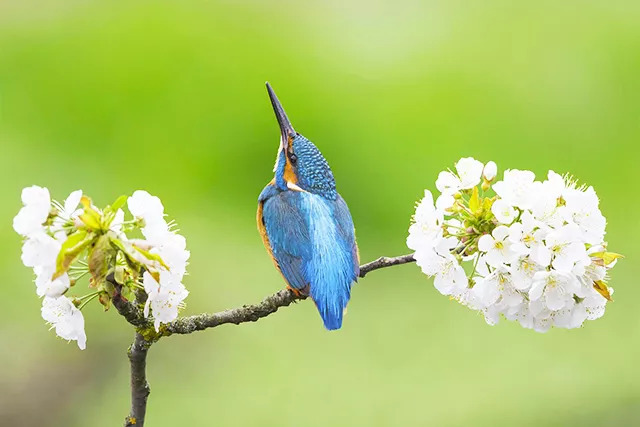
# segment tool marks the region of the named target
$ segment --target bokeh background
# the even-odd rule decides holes
[[[628,256],[612,272],[616,299],[603,318],[576,330],[539,334],[506,322],[490,328],[480,316],[440,295],[413,264],[372,273],[355,288],[343,330],[327,333],[311,303],[303,302],[259,322],[164,339],[150,350],[148,372],[152,390],[147,416],[149,426],[201,425],[238,426],[623,426],[640,425],[639,203],[640,83],[640,3],[633,1],[337,1],[86,1],[4,0],[0,4],[0,268],[3,273],[0,333],[0,424],[8,426],[120,426],[129,406],[127,349],[133,332],[114,311],[103,313],[97,303],[85,308],[88,348],[84,351],[55,337],[42,322],[30,270],[20,264],[20,241],[10,224],[20,205],[20,188],[34,184],[47,186],[58,200],[80,187],[101,206],[140,187],[161,197],[169,214],[177,220],[192,252],[186,314],[223,309],[257,301],[284,286],[263,248],[255,226],[256,197],[269,179],[280,136],[263,84],[271,81],[297,129],[317,144],[331,163],[340,190],[353,213],[363,260],[406,253],[405,236],[415,201],[434,183],[437,173],[464,155],[497,162],[500,168],[527,168],[544,177],[547,170],[568,171],[596,188],[608,223],[609,247]]]

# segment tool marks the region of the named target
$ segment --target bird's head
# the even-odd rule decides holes
[[[306,191],[333,200],[337,197],[334,177],[328,163],[313,143],[294,130],[284,110],[271,86],[267,83],[266,85],[275,114],[280,127],[280,143],[274,168],[275,176],[275,185],[281,190]]]

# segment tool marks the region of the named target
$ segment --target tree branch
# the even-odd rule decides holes
[[[223,324],[232,323],[237,325],[247,322],[254,322],[275,312],[281,307],[287,306],[296,300],[305,299],[307,296],[298,295],[293,291],[289,289],[283,289],[274,294],[264,298],[262,302],[254,305],[245,305],[239,308],[231,309],[212,314],[208,313],[179,318],[172,322],[166,325],[166,331],[165,335],[178,334],[187,334],[218,326]]]
[[[145,318],[142,312],[135,303],[125,300],[120,294],[120,286],[114,281],[116,285],[116,293],[112,299],[112,302],[118,313],[124,317],[129,323],[138,328],[151,326],[152,324],[149,320]]]
[[[131,377],[131,407],[130,414],[125,419],[125,427],[133,426],[140,427],[144,425],[146,410],[147,400],[150,393],[150,388],[146,379],[146,359],[148,350],[151,346],[151,342],[146,341],[141,334],[136,333],[134,340],[128,351],[128,357],[130,361]]]
[[[229,323],[238,325],[247,322],[254,322],[275,312],[281,307],[289,306],[293,302],[306,298],[288,289],[284,289],[264,299],[260,303],[253,305],[245,305],[239,308],[231,309],[211,314],[207,313],[179,318],[167,324],[161,331],[165,336],[176,334],[188,334]],[[416,261],[412,254],[395,257],[382,257],[369,263],[360,266],[360,278],[365,277],[367,273],[379,269]]]
[[[120,294],[120,287],[111,275],[106,278],[114,285],[116,292],[112,300],[118,312],[131,324],[137,329],[134,341],[128,352],[131,368],[131,408],[129,416],[125,420],[125,427],[132,426],[143,427],[147,401],[150,391],[146,378],[146,356],[151,345],[161,337],[176,334],[188,334],[229,323],[237,325],[248,322],[254,322],[275,312],[281,307],[288,306],[292,303],[307,298],[289,289],[283,289],[265,298],[262,302],[252,305],[248,305],[211,314],[207,313],[179,318],[161,327],[159,333],[155,333],[153,326],[149,319],[145,319],[142,312],[136,303],[125,300]],[[416,261],[412,254],[395,257],[381,257],[371,262],[361,265],[359,277],[363,278],[371,271]]]
[[[415,262],[413,254],[409,254],[396,257],[381,257],[371,262],[364,264],[360,266],[360,272],[359,277],[363,279],[366,275],[368,273],[375,270],[392,266],[399,265],[407,263]]]

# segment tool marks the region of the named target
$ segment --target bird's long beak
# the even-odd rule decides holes
[[[271,102],[278,122],[280,127],[281,133],[281,141],[283,148],[288,144],[290,139],[292,139],[297,135],[291,124],[281,104],[272,88],[267,81],[266,85]]]

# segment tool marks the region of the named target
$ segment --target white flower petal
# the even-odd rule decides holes
[[[29,206],[33,205],[50,207],[51,203],[50,195],[48,189],[34,185],[34,186],[23,188],[21,195],[21,200],[25,206]]]
[[[503,267],[504,263],[504,258],[500,253],[499,251],[495,250],[491,250],[489,251],[488,251],[484,258],[487,263],[491,266],[495,268],[498,268]]]
[[[460,179],[450,172],[446,171],[440,172],[436,181],[436,187],[441,193],[445,193],[452,194],[458,191],[462,185]]]
[[[532,260],[541,266],[546,267],[550,265],[551,261],[551,252],[546,246],[542,245],[535,245],[531,247],[530,256]]]
[[[72,214],[75,212],[78,205],[79,204],[83,194],[82,190],[78,190],[71,192],[65,201],[64,206],[65,215],[63,216],[67,219],[71,219]]]
[[[455,198],[451,194],[447,193],[442,193],[437,199],[435,204],[436,208],[440,211],[444,211],[447,209],[451,208],[455,202]]]
[[[490,182],[496,177],[497,173],[497,166],[495,162],[493,161],[489,161],[484,167],[483,172],[483,176],[486,180]]]
[[[529,292],[529,294],[530,300],[534,301],[540,299],[543,293],[545,285],[545,282],[541,280],[535,280],[534,278],[534,281]]]
[[[498,300],[500,296],[500,292],[498,288],[497,278],[496,275],[491,275],[478,281],[472,289],[476,295],[485,306],[489,306],[493,304]]]
[[[114,232],[117,233],[121,233],[125,215],[123,210],[122,209],[118,209],[113,220],[110,225],[109,229]]]
[[[511,224],[515,220],[517,215],[517,211],[511,206],[503,200],[499,199],[492,204],[491,210],[494,215],[499,222],[503,224]]]
[[[501,225],[500,225],[493,230],[492,234],[496,241],[503,241],[508,237],[509,233],[509,229],[507,226]]]
[[[22,249],[22,254],[21,258],[24,265],[29,267],[48,266],[55,265],[56,259],[61,247],[60,242],[43,232],[33,235],[24,242]]]
[[[78,347],[82,350],[86,348],[86,335],[84,329],[84,318],[81,312],[73,304],[69,299],[63,296],[54,298],[44,297],[41,312],[43,319],[52,325],[55,329],[57,335],[64,339],[77,341]]]
[[[137,218],[142,218],[145,222],[145,228],[150,226],[153,230],[166,225],[164,218],[164,207],[158,197],[150,195],[148,192],[141,190],[137,190],[133,194],[127,201],[128,208],[132,215]]]
[[[567,303],[566,293],[565,295],[558,287],[550,287],[546,289],[545,298],[546,304],[549,309],[553,311],[562,309]]]
[[[43,207],[30,205],[30,206],[23,206],[13,220],[13,227],[16,232],[24,236],[27,236],[44,231],[42,224],[46,221],[50,211],[49,206]]]
[[[462,158],[455,164],[460,180],[460,189],[470,189],[476,186],[480,183],[484,165],[480,162],[471,157],[466,158]]]
[[[506,202],[513,206],[524,208],[528,208],[532,206],[535,199],[537,186],[534,182],[535,176],[533,172],[524,170],[505,170],[503,181],[496,182],[492,187],[496,193]]]
[[[479,240],[478,241],[478,249],[483,252],[487,252],[493,248],[494,246],[494,240],[492,236],[488,234],[484,234],[486,235],[481,236]]]
[[[167,323],[173,321],[177,317],[180,306],[189,293],[180,281],[181,277],[163,269],[160,273],[160,283],[156,282],[151,275],[146,272],[143,276],[143,283],[148,294],[147,304],[145,304],[145,316],[149,316],[149,308],[153,314],[156,331],[158,331],[161,323]]]

